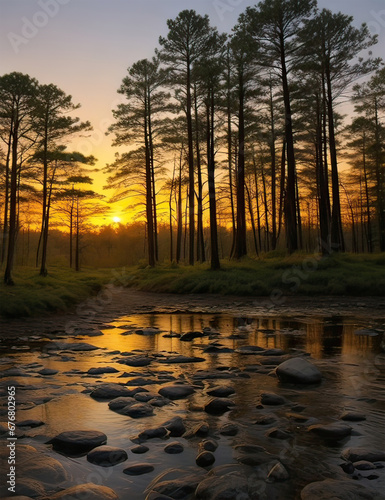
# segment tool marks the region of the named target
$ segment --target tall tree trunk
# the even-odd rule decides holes
[[[271,242],[272,250],[276,250],[277,240],[277,235],[276,194],[276,149],[275,144],[276,140],[275,133],[275,124],[274,107],[272,87],[272,83],[270,78],[270,102],[271,134],[270,146],[271,164],[271,193],[272,215],[272,231]]]
[[[182,168],[183,150],[183,146],[182,146],[180,155],[179,168],[178,190],[177,213],[177,231],[176,254],[176,261],[178,264],[181,258],[182,244],[183,221],[182,206]]]
[[[282,225],[283,215],[285,199],[285,190],[286,168],[286,140],[284,139],[282,147],[281,162],[280,185],[279,209],[278,226],[277,241],[281,233]]]
[[[263,161],[261,163],[261,174],[262,178],[263,194],[264,198],[265,220],[265,251],[269,251],[270,249],[270,237],[269,239],[270,233],[269,224],[268,211],[267,192],[265,175]]]
[[[208,133],[209,137],[208,146],[208,178],[209,200],[210,222],[211,259],[211,269],[216,270],[220,269],[219,251],[218,242],[217,214],[216,203],[215,180],[215,157],[214,116],[215,100],[214,91],[212,88],[209,93],[207,106],[209,119],[208,122]]]
[[[285,136],[287,147],[287,170],[286,193],[284,206],[287,246],[289,252],[292,253],[298,249],[297,219],[296,206],[296,196],[295,177],[296,173],[294,147],[291,104],[287,73],[285,47],[285,43],[282,32],[280,37],[281,55],[282,83],[285,109]]]
[[[373,244],[372,227],[371,222],[370,203],[368,183],[367,169],[366,154],[366,137],[364,134],[363,143],[363,169],[364,177],[365,195],[366,201],[367,223],[367,240],[368,252],[373,253]]]
[[[239,81],[239,121],[238,144],[237,186],[237,191],[236,195],[237,203],[237,226],[235,251],[234,255],[236,259],[240,259],[247,254],[246,229],[245,198],[245,128],[244,105],[244,89],[243,74],[240,70]]]
[[[378,114],[378,101],[375,97],[375,168],[376,184],[377,206],[377,213],[379,228],[380,251],[385,252],[385,198],[384,177],[383,168],[381,164],[381,153],[380,130],[380,126]]]
[[[12,163],[11,172],[10,195],[9,224],[9,231],[8,246],[6,266],[4,277],[4,283],[8,285],[13,285],[14,283],[12,276],[13,265],[14,263],[17,229],[16,221],[17,201],[17,177],[18,167],[17,163],[18,157],[18,142],[19,120],[18,115],[16,115],[12,137]]]
[[[79,272],[80,270],[80,228],[79,207],[79,196],[77,196],[76,205],[76,225],[75,246],[75,271]]]
[[[189,264],[194,265],[195,256],[194,253],[195,225],[194,199],[195,195],[194,176],[194,161],[193,138],[192,113],[191,80],[191,65],[188,59],[187,64],[186,95],[187,99],[186,106],[187,123],[188,143],[188,154],[189,176],[189,196],[188,194],[189,202]]]
[[[197,260],[201,262],[205,262],[206,258],[205,254],[205,250],[203,228],[203,187],[201,165],[200,143],[199,138],[199,118],[198,114],[197,93],[196,85],[194,85],[194,101],[195,123],[195,136],[196,152],[197,174],[198,189],[197,200]]]
[[[250,190],[245,182],[245,186],[248,199],[248,204],[250,217],[252,228],[253,238],[256,255],[259,256],[258,246],[257,241],[256,233],[255,222],[252,204],[252,199],[250,194]]]
[[[5,260],[6,248],[8,240],[8,221],[9,199],[9,178],[11,147],[12,136],[13,128],[13,121],[12,119],[10,130],[7,148],[7,152],[5,166],[5,179],[4,202],[3,235],[2,241],[1,260],[1,264],[3,264]]]
[[[316,153],[316,179],[317,183],[318,205],[319,220],[320,236],[322,244],[320,244],[320,249],[323,254],[330,253],[330,221],[327,201],[328,197],[325,176],[323,152],[323,118],[321,108],[320,98],[318,94],[316,97],[317,105],[317,130]]]
[[[333,101],[332,92],[332,87],[330,71],[327,66],[325,71],[327,90],[327,105],[329,129],[329,144],[331,161],[332,177],[332,197],[333,201],[331,227],[331,246],[334,252],[345,251],[345,247],[342,229],[341,208],[340,202],[339,181],[335,133]]]
[[[148,114],[148,139],[150,159],[151,177],[151,194],[152,200],[153,222],[153,232],[154,254],[155,261],[159,260],[158,238],[157,217],[156,188],[155,179],[155,171],[154,148],[153,142],[152,123],[152,115],[151,96],[149,88],[148,90],[147,96]]]
[[[153,219],[153,196],[152,179],[151,158],[151,154],[149,142],[149,128],[148,99],[147,90],[145,93],[145,99],[144,126],[145,152],[146,172],[146,211],[147,229],[148,261],[150,268],[155,266],[154,230]]]

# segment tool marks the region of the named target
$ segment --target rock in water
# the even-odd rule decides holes
[[[261,404],[264,405],[278,406],[286,403],[286,399],[282,396],[271,393],[262,393],[261,396]]]
[[[87,454],[87,460],[92,463],[104,467],[109,467],[120,463],[125,461],[128,457],[126,451],[122,449],[114,447],[106,446],[102,446],[95,448]]]
[[[320,383],[322,379],[322,375],[318,368],[310,362],[300,357],[296,357],[287,360],[280,364],[276,369],[276,374],[281,382],[286,382],[298,384],[313,384]]]
[[[180,417],[173,417],[173,418],[167,421],[162,424],[161,425],[169,431],[171,437],[179,437],[183,435],[186,431],[186,427],[185,426],[182,418]]]
[[[118,497],[113,490],[105,486],[96,485],[91,483],[87,483],[69,488],[58,493],[49,496],[49,500],[73,500],[77,499],[98,500],[118,500]]]
[[[90,393],[91,396],[97,399],[109,399],[111,400],[115,398],[123,396],[127,397],[132,396],[132,392],[128,389],[120,384],[112,383],[108,383],[106,384],[102,384]]]
[[[352,428],[349,426],[340,422],[337,422],[326,425],[320,424],[316,424],[309,427],[308,431],[312,432],[325,439],[333,440],[338,441],[343,439],[351,434]]]
[[[215,461],[215,457],[211,452],[207,451],[202,451],[196,458],[196,464],[201,467],[206,467],[212,465]]]
[[[162,388],[158,391],[161,395],[172,400],[184,399],[195,392],[195,390],[192,386],[188,385],[179,385],[175,384],[175,385],[166,386]]]
[[[182,444],[176,441],[174,441],[165,446],[164,451],[169,454],[178,454],[183,452],[184,448]]]
[[[385,451],[375,450],[363,447],[352,447],[345,449],[342,453],[342,457],[351,462],[355,462],[364,460],[370,462],[385,461]]]
[[[204,408],[207,413],[214,414],[222,414],[228,411],[235,406],[234,402],[230,400],[217,398],[214,398],[207,403]]]
[[[152,465],[144,463],[139,463],[141,464],[134,464],[127,468],[123,470],[124,473],[128,475],[133,476],[141,475],[152,472],[154,468]]]
[[[81,430],[79,431],[71,431],[63,432],[53,438],[46,444],[52,444],[54,449],[77,453],[85,452],[102,445],[106,443],[107,437],[104,433],[97,431],[87,431]]]
[[[327,480],[310,483],[301,491],[301,500],[328,500],[332,499],[345,500],[373,500],[379,497],[375,490],[367,488],[355,481],[326,479]]]
[[[248,492],[249,487],[248,486],[247,478],[242,475],[235,472],[233,472],[223,477],[211,476],[200,482],[196,490],[195,495],[196,499],[200,500],[215,499],[228,499],[234,500],[238,499],[243,500],[250,499]]]

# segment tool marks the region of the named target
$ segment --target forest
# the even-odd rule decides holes
[[[36,266],[41,276],[47,276],[49,262],[80,271],[82,265],[101,267],[145,263],[152,268],[162,262],[191,265],[208,261],[212,270],[220,269],[222,259],[240,260],[247,255],[257,257],[273,251],[292,254],[298,251],[328,255],[334,252],[372,253],[385,251],[385,68],[382,59],[373,57],[371,49],[378,41],[365,24],[357,28],[351,15],[318,9],[316,0],[264,0],[254,7],[248,7],[230,33],[219,33],[207,17],[188,9],[167,21],[168,35],[161,37],[152,57],[132,63],[118,91],[123,101],[112,111],[114,122],[109,129],[116,155],[113,163],[99,167],[94,156],[85,156],[71,147],[75,137],[88,135],[93,125],[75,116],[80,105],[55,84],[41,84],[32,76],[16,72],[0,76],[0,152],[1,262],[6,286],[14,284],[13,274],[15,266]],[[101,225],[96,223],[116,202],[123,202],[132,222]],[[95,175],[105,175],[105,192],[97,192],[92,185]]]

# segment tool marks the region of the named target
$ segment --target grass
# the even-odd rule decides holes
[[[147,267],[138,269],[132,272],[131,286],[140,290],[167,293],[213,293],[227,295],[250,296],[269,296],[272,292],[285,294],[318,295],[382,296],[385,289],[385,275],[384,270],[385,254],[365,255],[342,254],[325,257],[299,253],[287,256],[271,253],[257,260],[246,258],[240,262],[227,261],[222,263],[222,270],[212,271],[207,264],[199,264],[193,267],[181,266],[173,264],[160,266],[153,269]]]
[[[66,311],[89,296],[96,293],[106,284],[114,281],[118,284],[124,284],[139,290],[162,293],[195,294],[212,293],[226,295],[249,296],[292,295],[373,296],[383,296],[385,288],[385,254],[368,255],[336,254],[326,257],[298,253],[288,256],[273,251],[259,259],[245,258],[241,262],[223,261],[221,270],[212,271],[207,264],[198,264],[193,267],[173,264],[166,264],[151,268],[144,265],[126,270],[122,274],[111,269],[85,270],[78,272],[57,267],[50,268],[48,277],[40,277],[35,268],[17,268],[14,274],[15,285],[10,288],[0,283],[0,316],[7,317],[37,316],[52,312]]]
[[[25,267],[16,269],[14,273],[15,286],[6,286],[1,282],[0,287],[0,316],[11,318],[17,317],[41,315],[52,312],[61,312],[67,310],[101,289],[112,277],[111,270],[87,270],[78,272],[55,267],[50,268],[48,277],[40,277],[36,268]]]

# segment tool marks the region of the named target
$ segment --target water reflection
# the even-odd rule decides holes
[[[108,445],[129,449],[133,444],[130,439],[145,429],[157,426],[174,416],[185,417],[187,426],[207,420],[211,433],[219,442],[215,465],[235,463],[234,445],[241,443],[259,444],[278,456],[290,469],[292,485],[297,493],[304,484],[320,477],[337,477],[341,450],[347,443],[339,443],[333,447],[314,439],[305,429],[313,421],[328,422],[338,419],[344,410],[360,411],[367,415],[367,420],[354,425],[357,432],[350,438],[349,446],[377,446],[385,438],[384,415],[382,406],[384,374],[381,350],[382,334],[362,335],[356,332],[369,326],[348,318],[303,318],[235,317],[224,314],[180,314],[148,314],[118,317],[99,337],[80,335],[58,339],[69,343],[89,342],[100,349],[87,352],[49,352],[49,339],[40,339],[28,342],[29,351],[15,351],[13,343],[1,343],[3,362],[0,366],[3,375],[13,366],[22,370],[22,374],[9,376],[18,381],[18,420],[39,419],[45,422],[44,426],[26,432],[24,442],[35,446],[60,432],[73,429],[96,429],[108,435]],[[161,374],[195,385],[196,391],[190,398],[156,409],[155,416],[143,419],[132,419],[109,410],[107,402],[94,400],[88,395],[92,388],[103,382],[129,383],[135,377],[150,377],[155,383],[145,387],[155,393],[162,387]],[[152,479],[172,467],[194,467],[199,441],[180,438],[186,451],[177,457],[164,455],[164,440],[151,440],[150,450],[141,460],[155,465],[155,472],[129,482],[123,472],[124,464],[117,465],[103,484],[112,488],[123,498],[145,499],[144,491]],[[241,355],[234,350],[247,344],[268,349],[281,349],[289,354],[308,353],[323,372],[324,379],[320,387],[285,387],[269,374],[279,360],[270,359],[264,371],[265,358],[257,355]],[[141,368],[122,365],[117,361],[136,350],[142,350],[144,355],[161,355],[166,357],[173,353],[204,358],[204,362],[175,365],[159,363],[163,357],[158,357],[148,366]],[[220,416],[209,415],[202,410],[208,399],[207,391],[215,385],[231,385],[236,393],[230,398],[237,404],[233,410]],[[258,409],[261,392],[273,392],[286,398],[287,405]],[[69,465],[75,482],[82,482],[82,477],[99,469],[80,457],[77,467]],[[274,424],[290,433],[288,440],[269,439],[265,434]],[[119,373],[92,376],[86,374],[90,367],[113,366]],[[240,429],[236,437],[220,435],[220,427],[227,422],[235,423]],[[198,380],[196,376],[200,369],[230,376],[224,380],[206,377]],[[216,354],[203,352],[210,344],[231,348],[234,352]],[[177,337],[190,331],[205,332],[204,336],[189,342],[182,341]],[[272,413],[276,423],[266,427],[254,424],[261,417]],[[300,406],[307,425],[294,422],[287,413],[300,411]],[[42,377],[38,372],[42,367],[58,370],[56,376]],[[159,333],[147,332],[146,328],[159,329]]]

